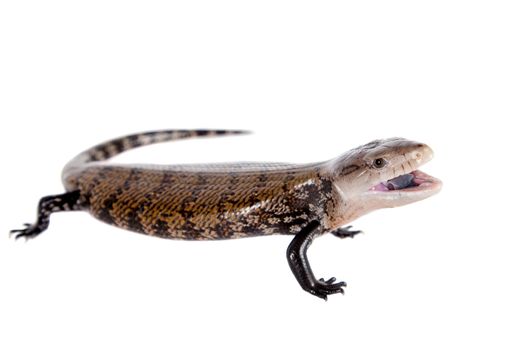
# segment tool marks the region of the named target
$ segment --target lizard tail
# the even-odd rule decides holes
[[[62,176],[64,180],[74,169],[87,163],[107,160],[121,153],[131,149],[147,145],[189,138],[222,136],[248,134],[250,131],[238,130],[159,130],[128,135],[111,140],[97,145],[84,151],[67,163],[63,170]]]

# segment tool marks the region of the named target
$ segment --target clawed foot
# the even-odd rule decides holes
[[[341,238],[348,238],[348,237],[352,238],[356,235],[362,233],[362,231],[360,230],[351,230],[349,229],[353,227],[351,226],[350,226],[343,228],[339,228],[334,231],[330,232],[335,236]]]
[[[325,300],[327,300],[327,296],[333,294],[339,293],[344,294],[344,289],[342,288],[347,286],[346,282],[343,281],[335,283],[336,279],[334,276],[326,281],[322,278],[317,281],[312,287],[309,291],[312,294]]]
[[[16,240],[17,239],[24,237],[27,239],[33,238],[35,237],[42,232],[42,230],[38,228],[39,227],[32,224],[26,223],[24,224],[25,228],[23,229],[19,229],[11,230],[10,232],[10,236],[14,235]]]

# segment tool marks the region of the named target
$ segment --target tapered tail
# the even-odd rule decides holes
[[[128,135],[105,142],[88,149],[78,155],[65,165],[62,174],[62,179],[65,180],[72,170],[87,163],[107,160],[121,153],[131,149],[147,145],[183,139],[203,137],[225,136],[247,134],[251,132],[242,130],[159,130]]]

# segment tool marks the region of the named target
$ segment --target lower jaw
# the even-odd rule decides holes
[[[368,192],[377,193],[390,193],[411,192],[415,192],[438,191],[441,187],[441,181],[419,170],[416,170],[410,173],[413,177],[412,181],[410,185],[404,188],[400,189],[388,189],[388,187],[383,184],[379,184],[371,188]]]

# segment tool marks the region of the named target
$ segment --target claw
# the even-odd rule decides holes
[[[324,287],[325,290],[332,292],[336,291],[344,287],[346,287],[346,283],[344,282],[340,282],[338,283],[326,285]]]
[[[324,278],[320,278],[319,281],[320,282],[324,283],[328,285],[333,284],[331,283],[335,282],[336,278],[334,277],[333,277],[329,278],[329,279],[325,281]]]
[[[20,233],[15,236],[15,240],[19,240],[20,238],[25,237],[26,241],[28,240],[28,236],[23,233]]]
[[[329,285],[334,283],[336,280],[336,278],[334,277],[332,277],[325,282],[325,283]]]
[[[18,229],[13,229],[15,230],[10,230],[9,235],[10,238],[16,233],[22,232],[24,230]]]
[[[22,237],[26,234],[25,230],[14,230],[16,231],[12,231],[11,234],[15,234],[14,237],[15,240],[17,240]]]

